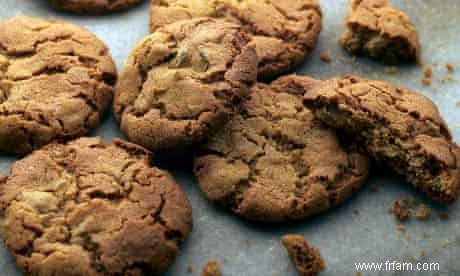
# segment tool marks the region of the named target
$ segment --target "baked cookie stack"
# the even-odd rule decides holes
[[[166,271],[173,263],[181,244],[192,231],[192,210],[186,195],[168,172],[151,165],[151,152],[162,154],[172,151],[194,152],[194,172],[205,197],[244,218],[260,222],[282,222],[303,219],[326,211],[346,201],[367,181],[371,161],[385,163],[434,200],[443,203],[452,203],[458,198],[460,185],[460,151],[434,103],[420,93],[383,82],[354,76],[345,76],[322,80],[292,74],[296,67],[304,62],[316,44],[322,28],[322,11],[316,0],[267,1],[263,0],[150,0],[150,34],[134,47],[119,77],[106,45],[86,29],[57,20],[19,17],[0,21],[0,151],[27,155],[13,165],[9,174],[0,180],[0,225],[5,243],[27,275],[155,275]],[[414,62],[421,58],[417,32],[407,16],[383,0],[354,0],[350,9],[341,43],[348,51],[391,62]],[[318,251],[300,238],[292,236],[285,239],[285,244],[301,274],[314,275],[325,267]],[[140,1],[50,0],[55,7],[78,13],[111,12],[130,7]],[[99,125],[111,103],[118,124],[129,142],[118,139],[105,143],[99,138],[81,138]]]

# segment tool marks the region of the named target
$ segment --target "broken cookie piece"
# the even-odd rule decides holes
[[[314,276],[316,275],[325,269],[325,263],[318,249],[317,249],[309,244],[302,235],[291,234],[287,234],[282,237],[282,242],[287,251],[289,256],[294,264],[300,276]]]
[[[351,76],[346,76],[328,80],[313,86],[305,95],[305,104],[315,111],[316,117],[333,128],[339,129],[346,133],[370,155],[378,161],[386,163],[396,171],[405,176],[409,182],[435,200],[442,203],[451,203],[459,197],[460,175],[460,148],[452,141],[452,137],[447,126],[433,102],[421,94],[407,89],[396,87],[388,83]]]
[[[202,271],[201,276],[222,276],[222,273],[219,264],[215,261],[211,260],[213,261],[210,261],[204,266]]]
[[[388,63],[415,62],[419,61],[421,50],[417,30],[407,15],[393,6],[386,0],[353,0],[345,23],[346,30],[339,40],[339,43],[350,53],[359,55],[363,54],[382,61]]]

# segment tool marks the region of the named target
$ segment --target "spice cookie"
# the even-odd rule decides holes
[[[202,148],[195,160],[195,174],[206,198],[224,205],[240,216],[254,220],[270,222],[304,218],[324,211],[341,203],[352,195],[366,180],[368,173],[368,159],[353,151],[346,151],[340,145],[335,133],[314,118],[313,113],[303,105],[301,96],[317,81],[306,77],[288,76],[275,81],[271,85],[261,84],[255,85],[248,100],[230,122],[214,134]]]
[[[227,0],[151,0],[151,30],[154,31],[165,25],[179,20],[202,17],[222,18],[240,25],[248,34],[252,35],[259,59],[259,79],[268,79],[292,70],[296,66],[302,63],[315,46],[322,28],[322,13],[319,5],[316,0],[286,0],[280,1],[268,0],[243,0],[239,1]]]
[[[435,200],[444,203],[449,203],[458,199],[460,183],[460,148],[453,143],[449,130],[432,101],[421,94],[380,81],[370,80],[352,76],[346,76],[325,81],[320,85],[315,85],[305,96],[305,102],[324,123],[348,133],[374,158],[387,164],[404,176],[416,187],[426,193]]]
[[[51,4],[55,7],[62,10],[79,13],[92,13],[109,12],[127,9],[141,2],[143,0],[50,0]]]
[[[417,31],[410,19],[405,13],[395,8],[386,0],[353,0],[345,24],[346,29],[339,42],[345,49],[354,54],[364,54],[374,58],[379,59],[387,63],[414,62],[419,60],[421,50]]]
[[[238,25],[217,20],[204,18],[178,22],[161,28],[140,42],[129,57],[117,87],[114,108],[122,130],[130,140],[155,151],[190,145],[206,137],[213,129],[226,121],[234,108],[249,92],[249,87],[255,82],[257,71],[257,58],[254,47],[248,45],[250,40],[240,29]]]
[[[178,243],[188,236],[192,226],[191,208],[186,196],[168,173],[149,165],[149,152],[139,146],[118,140],[106,144],[102,143],[100,138],[82,138],[67,144],[52,144],[36,151],[14,164],[9,175],[1,180],[0,187],[0,211],[3,221],[2,231],[6,246],[16,258],[17,263],[27,275],[49,276],[54,275],[93,276],[126,275],[156,275],[164,271],[173,263],[178,251]]]
[[[66,140],[81,136],[98,125],[104,112],[112,100],[113,88],[116,78],[116,70],[107,48],[98,38],[83,28],[60,21],[21,16],[6,20],[0,21],[0,151],[24,154],[51,142]]]

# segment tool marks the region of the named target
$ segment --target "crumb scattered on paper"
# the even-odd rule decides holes
[[[246,240],[245,243],[245,244],[247,248],[251,247],[252,244],[250,240]]]
[[[455,65],[451,63],[447,63],[446,66],[446,68],[449,73],[453,73],[455,71],[456,67]]]
[[[429,218],[431,214],[431,208],[428,206],[424,204],[420,204],[417,208],[416,213],[416,218],[419,220],[425,220],[429,219]]]
[[[431,78],[423,78],[422,80],[422,84],[425,86],[429,86],[433,83],[432,82]]]
[[[407,200],[397,200],[397,202],[396,200],[391,208],[390,207],[390,212],[400,221],[406,221],[410,218],[411,212],[410,208],[411,206],[409,201]]]
[[[320,57],[323,62],[331,62],[332,60],[332,56],[330,52],[328,51],[324,51],[321,55]]]
[[[219,265],[216,261],[212,260],[211,260],[207,262],[203,268],[201,275],[202,276],[222,276],[222,273]]]
[[[424,78],[427,78],[431,79],[432,75],[433,75],[433,71],[431,66],[425,66],[423,69]]]
[[[438,214],[439,218],[442,220],[448,220],[449,218],[449,217],[448,213],[444,212],[442,212]]]
[[[400,72],[399,68],[394,66],[390,66],[392,67],[385,67],[384,72],[388,74],[396,74]]]
[[[433,71],[431,66],[424,66],[423,71],[423,75],[422,84],[425,86],[429,86],[433,83],[432,82]]]
[[[406,227],[404,225],[400,224],[398,224],[397,229],[399,232],[404,233],[406,232]]]

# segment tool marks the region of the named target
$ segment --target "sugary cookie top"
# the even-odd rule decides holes
[[[281,1],[253,0],[244,0],[240,1],[230,0],[152,0],[151,9],[151,30],[154,31],[160,27],[179,20],[201,17],[221,18],[241,25],[243,30],[253,36],[253,42],[256,46],[259,62],[259,77],[268,78],[291,69],[295,65],[301,63],[315,45],[322,27],[322,14],[319,4],[314,0],[285,0]]]
[[[248,94],[250,85],[255,81],[257,72],[257,58],[254,48],[248,45],[249,39],[240,29],[238,25],[213,19],[193,19],[172,24],[159,29],[138,44],[130,56],[122,74],[117,88],[115,102],[115,112],[120,120],[121,126],[130,139],[153,150],[179,146],[190,143],[205,137],[214,126],[220,124],[231,112],[232,108]]]
[[[116,69],[105,45],[91,33],[77,26],[59,21],[27,17],[16,17],[11,19],[0,21],[0,129],[0,150],[24,153],[55,140],[60,140],[81,136],[99,123],[101,115],[112,99],[113,85],[116,79]]]
[[[149,275],[161,272],[171,265],[178,250],[178,242],[186,238],[191,230],[191,208],[185,195],[174,181],[169,174],[149,165],[149,152],[138,146],[118,140],[106,144],[102,143],[100,138],[82,138],[68,144],[53,144],[34,152],[30,155],[14,164],[9,175],[2,179],[0,186],[0,210],[3,220],[3,232],[6,245],[17,259],[19,266],[32,275]]]

